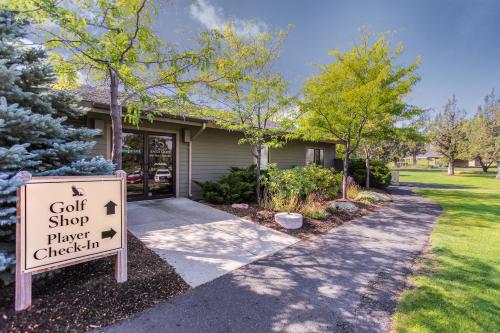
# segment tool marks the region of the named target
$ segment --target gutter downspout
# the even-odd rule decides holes
[[[196,137],[197,138],[206,128],[206,123],[205,121],[202,125],[202,126],[198,132],[191,137],[189,142],[188,145],[188,197],[192,199],[192,143]]]

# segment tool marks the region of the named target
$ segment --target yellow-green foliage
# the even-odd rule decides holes
[[[316,202],[308,202],[310,203],[305,203],[300,211],[300,213],[304,215],[306,217],[318,220],[322,220],[326,219],[328,215],[326,211],[321,205],[320,203]]]
[[[309,202],[333,198],[337,195],[341,181],[341,174],[330,169],[312,165],[301,168],[298,167],[284,170],[278,169],[276,165],[270,164],[264,182],[267,198],[265,199],[267,207],[275,210],[282,211],[284,207],[289,207],[285,210],[294,211],[299,211],[302,205]]]
[[[354,200],[358,195],[361,190],[360,186],[355,183],[350,183],[347,190],[347,198]]]
[[[170,112],[174,104],[177,108],[180,104],[178,98],[186,99],[187,91],[193,86],[188,83],[195,81],[192,68],[204,68],[210,65],[213,52],[214,40],[220,38],[215,34],[203,32],[198,40],[200,46],[196,49],[181,51],[173,44],[161,39],[154,29],[154,19],[159,13],[158,1],[132,0],[121,1],[109,0],[76,0],[66,1],[67,5],[62,5],[60,0],[2,0],[2,7],[20,12],[20,15],[28,17],[33,23],[49,24],[56,26],[47,33],[45,29],[33,29],[33,32],[46,39],[44,46],[51,51],[51,59],[58,75],[59,81],[55,88],[67,88],[79,85],[79,72],[87,72],[87,77],[99,83],[109,81],[110,73],[119,80],[119,85],[130,94],[127,106],[127,119],[137,125],[141,120],[141,110],[146,106],[153,107],[160,112]],[[150,93],[153,88],[159,89],[164,88],[170,90],[174,85],[177,95],[173,98],[164,94]],[[153,117],[152,113],[148,113],[147,117]]]
[[[310,139],[324,139],[339,140],[345,143],[345,158],[348,159],[359,147],[360,140],[367,137],[367,133],[375,129],[384,129],[381,133],[377,132],[377,137],[381,137],[389,132],[399,119],[411,117],[414,108],[406,107],[405,98],[419,79],[416,70],[419,64],[419,59],[408,66],[401,64],[398,58],[403,51],[403,46],[391,47],[385,35],[381,35],[375,40],[371,42],[369,34],[363,34],[360,42],[351,49],[343,52],[337,50],[330,52],[334,59],[331,63],[320,67],[320,73],[308,80],[304,88],[304,98],[300,108],[304,111],[304,115],[300,120],[299,133]]]
[[[301,209],[301,200],[297,194],[292,194],[285,196],[280,194],[276,194],[278,195],[266,196],[265,201],[266,202],[265,206],[266,208],[282,212],[299,212]]]

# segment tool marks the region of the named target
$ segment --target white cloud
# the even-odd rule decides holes
[[[245,20],[237,18],[230,19],[226,19],[222,8],[217,8],[211,4],[206,0],[197,0],[190,5],[189,9],[190,15],[208,29],[215,30],[222,30],[227,22],[232,21],[238,34],[245,35],[256,35],[267,30],[268,26],[264,22],[257,20]]]

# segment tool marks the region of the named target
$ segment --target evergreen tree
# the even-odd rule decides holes
[[[14,13],[7,11],[0,11],[0,272],[10,271],[15,263],[14,244],[16,189],[23,182],[13,176],[23,170],[31,172],[35,176],[109,174],[113,172],[114,167],[111,162],[100,157],[86,159],[95,143],[93,139],[100,131],[87,128],[76,128],[70,124],[85,115],[89,109],[81,107],[76,96],[63,92],[54,92],[50,88],[56,79],[52,68],[47,61],[47,55],[44,49],[25,45],[25,28],[27,23],[18,21]]]
[[[455,162],[459,157],[463,151],[466,140],[464,128],[465,111],[459,108],[455,96],[453,96],[447,103],[444,108],[443,111],[437,114],[433,122],[430,127],[430,139],[437,152],[443,156],[448,163],[448,175],[453,176],[455,171]]]

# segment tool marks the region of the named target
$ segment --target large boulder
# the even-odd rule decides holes
[[[337,210],[350,212],[352,213],[357,211],[360,209],[353,202],[347,201],[330,201],[328,204],[328,210],[331,211],[335,211]]]
[[[391,201],[391,197],[388,195],[379,192],[371,191],[362,191],[356,196],[355,201],[360,201],[369,204],[374,204]]]
[[[245,203],[235,203],[231,205],[232,208],[241,209],[248,209],[249,207],[249,205]]]

